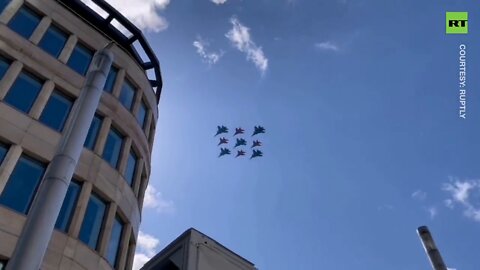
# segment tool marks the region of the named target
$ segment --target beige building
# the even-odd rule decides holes
[[[102,0],[94,0],[97,6],[94,11],[77,0],[0,0],[0,270],[4,268],[13,252],[31,206],[38,198],[36,193],[47,166],[54,154],[65,126],[70,124],[70,114],[84,82],[84,77],[94,53],[111,41],[116,42],[112,49],[114,59],[96,115],[90,127],[83,151],[64,201],[41,269],[131,269],[141,217],[142,201],[151,171],[151,155],[158,112],[157,106],[162,85],[158,61],[140,31],[121,15]]]
[[[243,258],[208,236],[191,227],[155,256],[140,269],[143,270],[257,270],[253,263]]]

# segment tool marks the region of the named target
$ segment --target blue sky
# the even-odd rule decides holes
[[[438,1],[391,0],[264,0],[250,1],[172,0],[140,1],[136,8],[126,9],[128,0],[111,0],[111,4],[122,10],[144,30],[161,63],[164,85],[160,104],[150,184],[137,252],[137,265],[166,245],[189,227],[195,227],[256,264],[260,270],[323,269],[413,270],[431,269],[415,231],[419,225],[429,226],[448,266],[460,270],[475,270],[480,266],[478,237],[480,230],[480,170],[478,159],[480,151],[480,111],[479,72],[479,3],[464,0]],[[218,158],[216,126],[224,124],[231,129],[241,126],[251,132],[254,125],[262,124],[268,132],[260,136],[264,158],[253,159]],[[461,43],[467,44],[467,119],[459,118],[458,54]],[[445,35],[445,11],[469,11],[469,35]]]

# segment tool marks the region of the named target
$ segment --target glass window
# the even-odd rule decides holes
[[[145,122],[148,110],[148,109],[144,102],[142,101],[140,105],[139,110],[137,114],[137,121],[144,130],[145,127]]]
[[[10,0],[0,0],[0,13],[4,10],[7,5],[12,1]]]
[[[55,226],[56,229],[66,232],[69,228],[70,224],[78,198],[81,188],[80,184],[72,180],[69,186],[64,200],[58,217]]]
[[[42,178],[45,170],[45,165],[39,162],[25,156],[21,156],[12,173],[0,197],[0,204],[4,205],[23,214],[27,214]]]
[[[53,25],[51,25],[46,32],[43,37],[38,46],[54,57],[57,58],[60,54],[68,38],[68,34],[63,31],[57,27]]]
[[[112,93],[113,89],[116,79],[118,73],[118,69],[116,67],[112,66],[107,77],[105,85],[104,90],[109,93]]]
[[[79,235],[79,239],[93,249],[97,249],[97,243],[99,238],[102,225],[106,210],[107,204],[99,198],[96,195],[92,194],[89,200]]]
[[[131,186],[133,182],[137,164],[137,157],[133,151],[130,151],[129,155],[128,156],[127,166],[125,172],[125,179],[130,186]]]
[[[2,79],[8,69],[10,65],[10,61],[9,61],[1,56],[0,57],[0,80]]]
[[[77,43],[67,63],[68,66],[77,72],[82,75],[85,75],[88,70],[91,61],[93,57],[93,51],[89,49],[83,45],[79,43]]]
[[[119,99],[122,104],[129,110],[131,110],[133,104],[133,100],[135,95],[135,89],[133,85],[127,80],[123,83]]]
[[[99,115],[95,115],[91,123],[85,142],[83,146],[91,150],[93,150],[95,145],[96,140],[102,123],[102,119]]]
[[[0,143],[0,165],[3,161],[3,160],[5,157],[7,153],[8,149],[6,146]]]
[[[26,39],[30,38],[40,21],[42,17],[26,6],[22,6],[8,24],[9,28],[10,28]]]
[[[109,131],[106,142],[102,157],[108,162],[109,162],[112,167],[117,167],[117,165],[123,143],[123,136],[117,131],[113,128]]]
[[[11,105],[24,113],[28,113],[33,104],[37,97],[42,87],[42,83],[39,79],[32,75],[26,72],[21,72],[5,97],[5,102]]]
[[[57,91],[54,91],[48,101],[40,117],[39,121],[53,129],[61,132],[67,119],[73,105],[73,102],[68,98],[62,94]]]
[[[124,225],[121,219],[117,216],[114,221],[114,222],[110,239],[106,256],[107,259],[110,264],[115,267],[117,266],[117,257],[119,252],[119,248],[123,230]]]

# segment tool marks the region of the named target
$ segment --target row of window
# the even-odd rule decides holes
[[[29,210],[46,169],[46,164],[40,162],[23,154],[19,159],[7,182],[5,187],[0,196],[0,204],[26,215]],[[109,204],[93,192],[90,196],[84,218],[83,219],[78,239],[93,249],[98,249],[98,243],[104,224],[107,210]],[[68,231],[82,187],[81,183],[73,180],[70,184],[65,198],[55,225],[56,229],[64,232]],[[117,215],[114,220],[106,255],[107,260],[112,266],[117,267],[117,259],[120,249],[120,243],[125,225],[121,218]],[[5,157],[8,150],[6,145],[0,144],[0,165]]]
[[[25,71],[22,71],[6,94],[4,102],[21,111],[28,114],[40,93],[43,83],[33,75]],[[65,95],[59,90],[55,89],[50,96],[38,120],[47,126],[59,132],[62,132],[74,103],[73,99]],[[121,151],[125,141],[125,136],[116,129],[112,127],[108,134],[104,149],[102,155],[103,159],[108,162],[111,166],[118,169]],[[95,115],[88,132],[84,145],[88,149],[93,150],[98,136],[103,119],[100,115]],[[133,183],[138,162],[138,156],[132,148],[128,155],[126,168],[124,174],[124,178],[131,187]],[[0,80],[8,67],[8,61],[0,56]]]
[[[26,39],[30,38],[43,17],[24,4],[17,12],[13,18],[8,23],[8,27]],[[37,45],[53,57],[58,58],[63,50],[66,43],[70,35],[58,26],[51,24]],[[95,51],[78,41],[66,64],[72,69],[81,75],[85,75],[93,57]],[[131,112],[137,91],[133,84],[126,78],[120,92],[119,100],[123,106]],[[112,93],[119,69],[112,66],[107,78],[104,90],[107,92]],[[141,127],[145,130],[146,124],[146,120],[148,113],[148,108],[143,100],[142,101],[136,116],[137,121]],[[9,1],[3,0],[0,4],[0,12],[4,8]]]

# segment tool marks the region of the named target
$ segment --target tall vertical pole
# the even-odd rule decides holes
[[[436,245],[430,232],[427,226],[422,226],[417,229],[418,234],[421,239],[424,249],[428,256],[432,266],[434,270],[447,270],[447,268]]]
[[[49,165],[28,215],[26,222],[11,258],[7,265],[7,270],[36,270],[40,269],[47,248],[53,232],[54,227],[82,150],[91,123],[99,103],[109,70],[113,61],[113,55],[110,51],[110,46],[114,43],[111,43],[104,48],[97,52],[94,56],[76,105],[72,111],[72,120],[65,130],[56,153]]]

